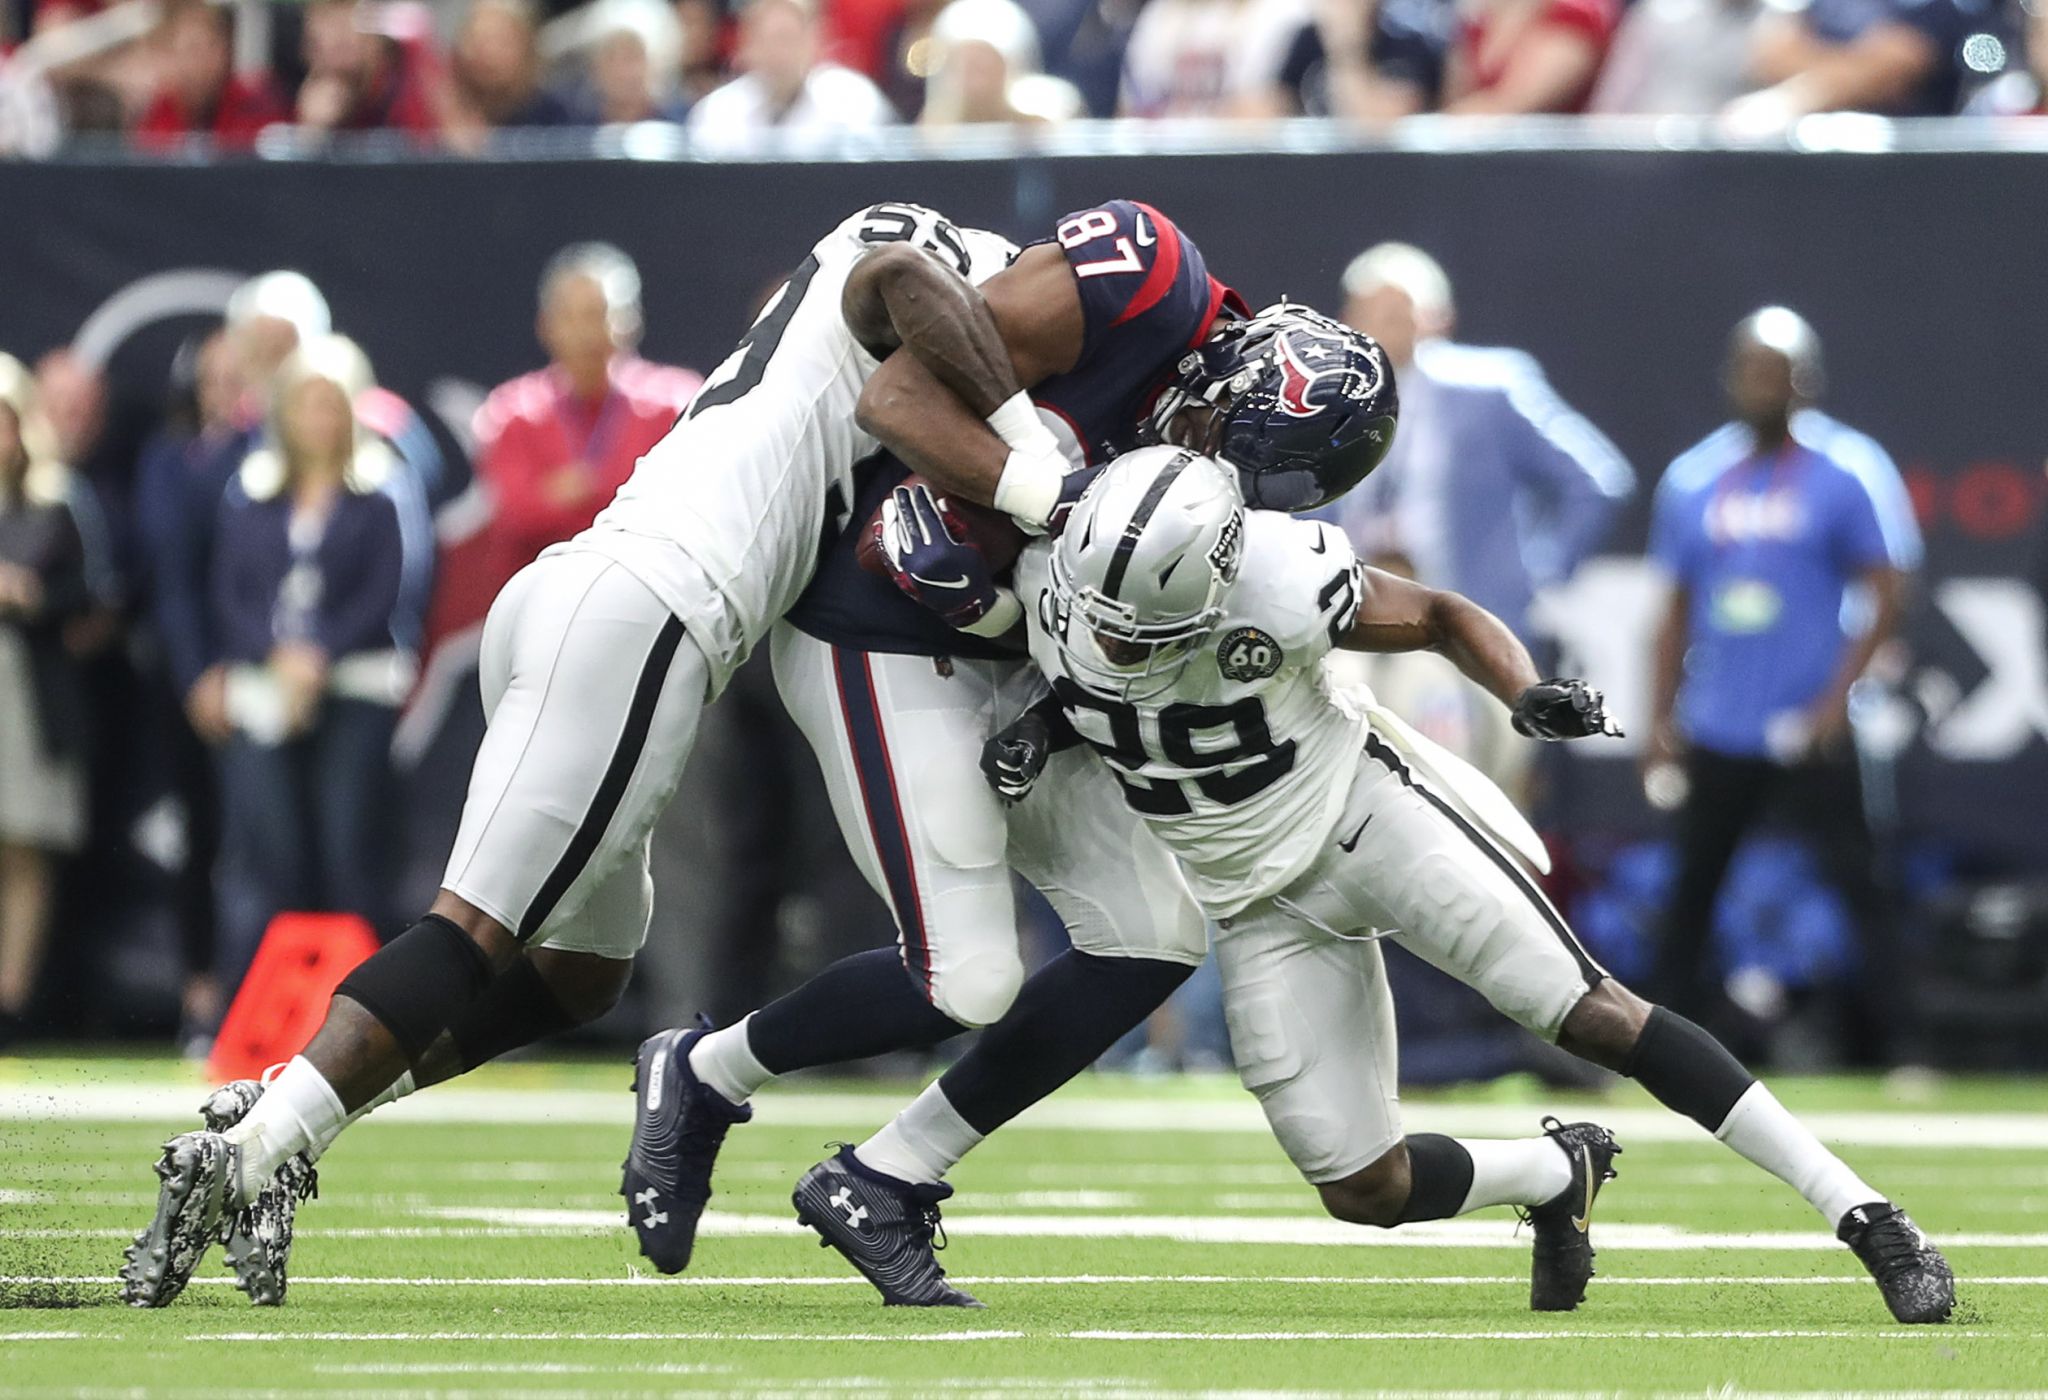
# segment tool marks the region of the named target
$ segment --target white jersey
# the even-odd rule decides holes
[[[1067,672],[1054,635],[1060,620],[1050,589],[1051,544],[1036,542],[1020,558],[1015,577],[1029,623],[1029,647],[1075,730],[1107,759],[1130,804],[1182,863],[1195,896],[1212,917],[1225,918],[1288,885],[1321,854],[1350,790],[1367,730],[1364,714],[1327,680],[1322,661],[1355,620],[1363,585],[1358,561],[1343,532],[1327,525],[1266,511],[1248,511],[1240,571],[1225,600],[1225,615],[1164,694],[1145,701],[1116,700],[1088,690]]]
[[[854,423],[858,398],[879,363],[852,335],[842,316],[841,297],[848,273],[864,252],[882,242],[913,241],[979,284],[1007,266],[1017,249],[994,232],[958,228],[933,211],[912,205],[884,202],[852,216],[819,241],[708,380],[683,418],[637,464],[633,475],[588,530],[549,552],[588,551],[611,557],[635,575],[678,616],[711,663],[713,696],[795,601],[815,572],[821,541],[844,525],[854,496],[853,467],[881,445]]]

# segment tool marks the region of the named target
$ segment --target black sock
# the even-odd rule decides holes
[[[1718,1133],[1732,1108],[1756,1080],[1714,1036],[1686,1018],[1660,1006],[1652,1008],[1643,1030],[1622,1068],[1622,1073],[1638,1082],[1664,1105],[1691,1118],[1712,1133]]]
[[[1399,1217],[1402,1223],[1452,1218],[1459,1213],[1469,1195],[1474,1177],[1474,1162],[1464,1145],[1451,1137],[1435,1134],[1410,1134],[1405,1140],[1410,1161],[1411,1191]]]
[[[449,1030],[463,1073],[510,1051],[576,1027],[580,1021],[565,1008],[531,960],[522,956],[505,972],[497,977],[458,1015]]]
[[[857,1060],[893,1051],[928,1048],[966,1029],[929,1003],[908,972],[894,947],[856,953],[833,964],[796,989],[759,1010],[748,1023],[747,1044],[762,1067],[778,1075],[798,1069]]]
[[[1012,1007],[939,1082],[948,1101],[971,1127],[986,1135],[1087,1068],[1114,1043],[1153,1012],[1195,969],[1184,964],[1139,958],[1106,958],[1071,950],[1054,959],[1027,980]]]

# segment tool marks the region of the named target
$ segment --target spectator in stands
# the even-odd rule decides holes
[[[55,881],[52,858],[80,849],[87,833],[85,682],[66,636],[67,625],[103,603],[92,594],[91,531],[82,528],[76,507],[81,486],[51,454],[49,433],[37,414],[35,387],[27,370],[14,358],[0,354],[0,1044],[19,1036],[33,996],[51,915]]]
[[[1139,15],[1126,50],[1120,108],[1124,115],[1142,117],[1269,117],[1284,113],[1290,103],[1281,85],[1287,59],[1299,33],[1312,19],[1307,0],[1149,0]]]
[[[486,564],[460,586],[487,602],[500,586],[548,546],[582,531],[625,481],[639,458],[667,433],[702,381],[691,371],[650,363],[633,352],[642,331],[641,278],[632,260],[610,244],[585,243],[564,248],[547,263],[540,280],[536,334],[549,359],[548,365],[495,388],[476,417],[478,472],[493,502]]]
[[[1332,510],[1366,555],[1387,551],[1411,558],[1423,583],[1463,592],[1531,640],[1530,604],[1538,589],[1564,581],[1603,538],[1618,508],[1635,489],[1632,469],[1611,442],[1556,394],[1533,359],[1522,351],[1466,346],[1449,340],[1456,315],[1449,280],[1434,259],[1410,245],[1386,242],[1359,255],[1344,272],[1345,322],[1378,338],[1396,369],[1402,412],[1401,429],[1384,464]]]
[[[1755,29],[1751,53],[1753,76],[1769,86],[1734,101],[1723,112],[1730,127],[1740,133],[1772,133],[1811,113],[1846,110],[1894,116],[1946,115],[1956,111],[1964,71],[1961,59],[1962,42],[1976,29],[1995,21],[1993,0],[1813,0],[1797,10],[1767,13]]]
[[[260,130],[284,118],[284,108],[266,75],[240,75],[233,72],[233,50],[228,11],[200,0],[183,0],[167,9],[155,43],[162,76],[155,96],[141,115],[135,133],[138,144],[151,149],[170,149],[189,136],[208,137],[223,150],[244,150],[252,147]]]
[[[168,427],[146,444],[138,472],[135,513],[145,565],[138,585],[146,653],[158,658],[147,679],[170,712],[170,788],[184,815],[184,867],[177,875],[176,912],[184,961],[181,1041],[192,1047],[208,1042],[223,1010],[219,984],[213,973],[213,864],[218,851],[219,805],[215,770],[207,748],[228,737],[221,674],[204,687],[200,683],[213,663],[205,595],[210,557],[203,551],[228,484],[248,449],[241,360],[225,327],[201,340],[191,358],[190,394]]]
[[[1447,56],[1457,31],[1456,6],[1447,0],[1317,0],[1314,23],[1300,31],[1283,68],[1282,84],[1293,97],[1293,109],[1309,115],[1327,115],[1367,122],[1384,122],[1437,108],[1441,98]]]
[[[568,124],[572,116],[560,99],[543,88],[536,17],[526,0],[472,0],[454,43],[442,119],[442,139],[453,150],[473,154],[485,149],[496,132],[507,129],[556,127]]]
[[[741,13],[737,56],[740,75],[701,99],[690,113],[688,125],[693,138],[713,149],[745,149],[773,131],[802,140],[871,130],[894,123],[898,117],[874,83],[856,71],[822,60],[818,16],[813,0],[749,0]]]
[[[302,53],[307,72],[297,95],[296,120],[302,130],[318,132],[392,129],[424,139],[438,133],[439,121],[435,97],[438,73],[429,33],[403,8],[352,0],[311,0],[303,14]]]
[[[2026,64],[2009,70],[1976,94],[1965,109],[1969,115],[2000,116],[2048,116],[2048,0],[2033,0],[2024,40]]]
[[[1443,111],[1450,113],[1489,114],[1575,113],[1584,109],[1621,16],[1620,0],[1480,0],[1461,16],[1459,36],[1446,65]]]
[[[1852,689],[1896,626],[1922,546],[1910,499],[1895,467],[1879,444],[1814,409],[1821,386],[1820,345],[1809,324],[1784,307],[1770,307],[1742,321],[1731,340],[1723,384],[1735,418],[1671,463],[1657,489],[1650,553],[1670,578],[1670,596],[1654,650],[1653,714],[1645,767],[1683,763],[1686,793],[1677,828],[1680,868],[1645,992],[1686,1015],[1714,1018],[1727,1004],[1710,937],[1717,895],[1737,845],[1774,802],[1817,839],[1822,864],[1844,895],[1864,939],[1863,1050],[1880,1056],[1910,1037],[1907,1008],[1889,991],[1909,984],[1911,970],[1899,960],[1864,809],[1850,713]]]
[[[396,509],[376,484],[398,467],[387,445],[359,427],[352,404],[370,382],[369,364],[352,342],[331,335],[302,345],[283,366],[263,444],[247,458],[222,504],[210,588],[212,623],[227,668],[226,713],[233,732],[224,752],[226,838],[261,896],[249,922],[233,920],[222,931],[220,970],[230,986],[241,978],[271,917],[284,910],[350,911],[381,927],[388,893],[383,834],[390,822],[390,745],[397,709],[411,682],[413,658],[394,641],[392,623],[402,584],[402,545]]]
[[[1071,85],[1041,73],[1037,34],[1027,13],[1012,0],[951,0],[934,21],[929,43],[930,69],[919,123],[929,126],[976,124],[1034,124],[1066,120],[1081,115],[1081,96]]]
[[[681,47],[678,67],[679,99],[684,107],[690,107],[724,82],[726,77],[721,50],[724,37],[724,14],[717,0],[675,0],[674,13],[681,29]]]
[[[684,35],[675,10],[661,0],[601,0],[593,7],[585,32],[590,42],[588,82],[569,103],[576,121],[593,125],[610,125],[650,121],[681,121],[689,104],[678,97],[677,84]]]
[[[1750,74],[1751,34],[1764,11],[1763,0],[1635,0],[1625,13],[1587,108],[1597,113],[1711,115],[1755,86]]]

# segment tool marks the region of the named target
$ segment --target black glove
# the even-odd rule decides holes
[[[1566,740],[1601,735],[1622,738],[1622,732],[1605,713],[1603,693],[1574,678],[1552,678],[1527,688],[1516,701],[1512,714],[1512,726],[1523,736],[1546,741]]]
[[[1045,719],[1033,710],[1028,712],[986,742],[981,755],[981,768],[988,784],[1009,804],[1027,797],[1055,748],[1051,730]]]

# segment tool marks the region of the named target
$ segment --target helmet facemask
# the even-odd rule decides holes
[[[1064,667],[1083,687],[1123,701],[1147,701],[1169,692],[1225,613],[1221,601],[1227,581],[1212,572],[1206,603],[1193,614],[1165,619],[1141,619],[1133,606],[1111,598],[1092,586],[1077,583],[1062,553],[1055,551],[1051,569],[1054,616],[1051,630]]]

